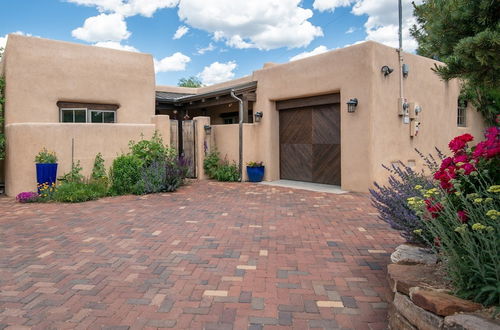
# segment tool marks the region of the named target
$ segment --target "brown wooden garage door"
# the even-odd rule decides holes
[[[335,104],[319,105],[281,110],[279,114],[280,122],[280,167],[281,179],[303,181],[336,185],[341,185],[341,179],[340,110],[340,103]]]

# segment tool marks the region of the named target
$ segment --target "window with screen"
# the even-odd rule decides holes
[[[60,122],[67,123],[117,123],[116,113],[119,105],[105,104],[75,103],[73,102],[58,102],[58,106],[60,111]]]
[[[460,127],[466,127],[467,125],[467,115],[466,117],[467,111],[467,101],[459,99],[458,101],[457,114],[457,126]]]

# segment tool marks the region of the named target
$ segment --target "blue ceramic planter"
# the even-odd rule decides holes
[[[38,186],[45,183],[49,185],[50,185],[56,182],[57,172],[57,168],[58,164],[56,163],[51,164],[43,163],[37,163],[36,166],[36,170],[37,180]],[[40,188],[38,188],[38,192],[40,193]]]
[[[265,166],[257,167],[248,167],[247,165],[247,170],[248,178],[250,182],[261,182],[263,179],[265,168]]]

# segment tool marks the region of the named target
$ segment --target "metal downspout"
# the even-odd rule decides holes
[[[243,100],[237,97],[234,92],[234,88],[230,93],[231,97],[233,98],[239,102],[239,181],[242,182],[242,178],[243,154]]]

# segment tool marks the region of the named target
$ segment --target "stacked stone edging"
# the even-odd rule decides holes
[[[396,330],[487,330],[500,330],[500,323],[487,319],[476,314],[469,314],[483,308],[482,305],[453,296],[442,290],[430,287],[435,270],[437,258],[430,254],[430,250],[404,244],[396,249],[390,259],[395,263],[388,265],[388,281],[392,291],[389,313],[389,329]]]

